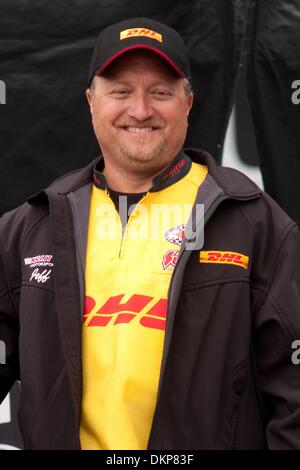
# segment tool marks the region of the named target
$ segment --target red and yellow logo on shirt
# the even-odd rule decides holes
[[[87,322],[87,327],[104,327],[109,324],[117,325],[123,323],[128,324],[133,321],[138,321],[141,326],[154,329],[165,330],[166,323],[167,299],[162,299],[156,300],[154,306],[153,303],[154,297],[140,294],[133,294],[125,303],[123,300],[125,294],[118,295],[109,297],[105,303],[90,317],[90,314],[96,305],[94,297],[86,296],[85,301],[85,309],[83,319],[83,323]],[[142,313],[142,316],[138,315]]]

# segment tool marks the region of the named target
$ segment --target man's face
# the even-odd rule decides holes
[[[103,154],[104,160],[124,172],[146,176],[154,175],[167,165],[178,153],[184,142],[187,130],[187,119],[192,103],[192,95],[186,92],[184,80],[177,77],[166,61],[154,53],[143,50],[126,53],[111,64],[103,75],[94,78],[94,88],[87,90],[87,96],[90,106],[94,130]]]

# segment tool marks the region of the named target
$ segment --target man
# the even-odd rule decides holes
[[[276,204],[245,176],[235,170],[218,167],[211,156],[200,150],[182,150],[192,98],[188,59],[182,40],[174,30],[151,19],[133,18],[109,27],[100,34],[92,57],[87,96],[102,156],[86,168],[70,173],[30,199],[27,203],[2,217],[0,227],[0,337],[6,349],[5,364],[1,364],[1,399],[5,396],[16,379],[21,379],[20,422],[26,449],[300,449],[300,377],[296,350],[300,336],[300,238],[298,228]],[[202,204],[204,208],[204,243],[201,217],[196,217]]]

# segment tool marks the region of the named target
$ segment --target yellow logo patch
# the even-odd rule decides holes
[[[231,264],[239,266],[247,270],[249,261],[249,257],[240,253],[235,252],[219,251],[200,251],[200,260],[199,258],[200,263],[208,263],[227,264]]]
[[[149,37],[158,41],[162,43],[163,41],[162,36],[161,34],[149,29],[143,28],[130,28],[132,29],[127,29],[120,32],[120,40],[122,40],[133,37],[141,36],[145,37]]]

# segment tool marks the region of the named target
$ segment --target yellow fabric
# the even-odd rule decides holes
[[[148,193],[139,203],[129,218],[123,238],[120,217],[106,191],[93,187],[91,196],[86,265],[86,312],[82,329],[83,389],[82,412],[80,435],[82,449],[146,449],[155,408],[164,337],[167,294],[173,266],[165,262],[165,270],[162,261],[166,252],[179,251],[180,246],[167,240],[165,234],[168,230],[187,222],[190,211],[183,210],[191,207],[194,202],[199,185],[206,176],[207,167],[193,163],[187,175],[176,183],[158,192]],[[163,209],[161,204],[177,205],[167,221],[166,211],[162,210],[159,223],[155,225],[158,208]]]

